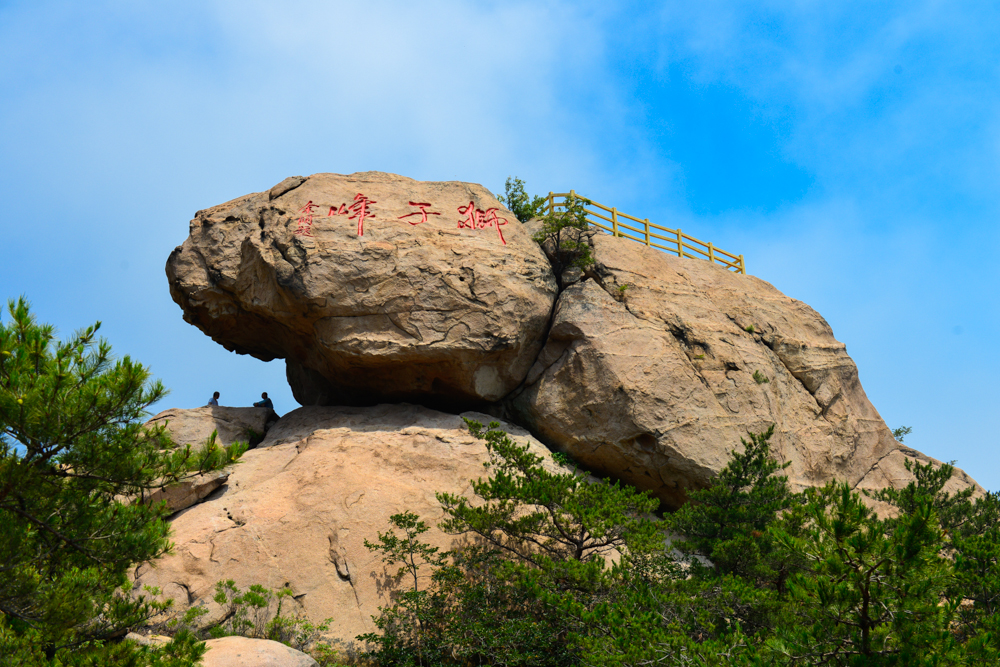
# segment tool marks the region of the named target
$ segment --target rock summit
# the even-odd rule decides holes
[[[522,224],[483,186],[458,182],[421,182],[389,173],[290,177],[271,188],[196,213],[189,237],[166,262],[171,293],[189,321],[228,349],[267,360],[283,357],[294,396],[303,405],[348,406],[413,403],[455,414],[472,408],[499,416],[526,429],[551,448],[567,452],[588,468],[654,492],[670,509],[684,503],[689,489],[706,486],[746,435],[776,425],[772,449],[797,489],[839,479],[866,489],[907,483],[906,459],[931,460],[897,442],[860,386],[857,368],[824,319],[808,305],[784,295],[767,282],[703,260],[675,257],[627,239],[598,234],[591,240],[596,264],[585,273],[569,270],[557,283],[547,256],[531,237],[539,223]],[[961,473],[953,484],[975,484]]]
[[[172,297],[183,309],[185,318],[229,350],[266,360],[285,358],[288,379],[296,400],[305,405],[364,405],[406,401],[434,404],[453,409],[484,406],[503,398],[522,381],[541,347],[557,289],[546,257],[524,227],[483,186],[458,182],[428,183],[374,171],[349,175],[325,174],[288,178],[266,192],[247,195],[197,213],[190,226],[190,237],[172,253],[166,267]]]

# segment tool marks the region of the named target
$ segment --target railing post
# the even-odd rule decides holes
[[[677,252],[679,257],[683,258],[683,239],[682,232],[680,228],[676,229],[677,241]]]
[[[548,196],[549,208],[549,216],[554,215],[554,195],[552,191],[550,191]]]
[[[650,246],[650,236],[649,223],[649,219],[645,219],[645,245]]]
[[[744,258],[745,257],[741,254],[739,257],[740,265],[741,269],[741,273],[745,275],[746,273]]]
[[[617,210],[614,206],[612,209],[612,214],[613,236],[618,238],[619,234],[618,231]]]
[[[708,251],[709,259],[710,263],[714,263],[715,261],[713,245],[710,241],[708,244]]]

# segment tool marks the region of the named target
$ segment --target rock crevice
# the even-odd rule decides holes
[[[777,459],[792,463],[787,472],[794,487],[802,488],[839,478],[857,486],[873,464],[899,448],[861,387],[856,367],[819,314],[756,278],[734,274],[703,261],[676,258],[625,240],[599,234],[593,241],[601,281],[582,281],[569,286],[559,294],[546,343],[518,391],[506,399],[504,414],[527,427],[548,446],[568,452],[584,465],[654,492],[671,508],[685,502],[688,489],[705,487],[748,431],[761,432],[774,423],[777,429],[772,441]],[[656,445],[637,445],[636,433],[655,434]],[[613,286],[629,284],[624,293]]]

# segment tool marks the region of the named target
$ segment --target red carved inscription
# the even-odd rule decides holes
[[[458,206],[458,212],[466,216],[465,218],[458,221],[458,228],[467,228],[476,230],[491,227],[495,228],[503,245],[507,245],[500,227],[509,223],[505,218],[499,217],[497,212],[499,209],[495,207],[484,210],[476,208],[474,202],[470,201],[468,206]]]
[[[406,215],[400,216],[398,219],[408,218],[412,216],[421,215],[421,219],[419,221],[415,222],[407,220],[408,223],[414,226],[426,222],[428,215],[440,215],[440,213],[434,212],[429,212],[425,210],[433,205],[429,203],[421,203],[409,201],[410,206],[418,207],[421,210]]]
[[[499,209],[495,207],[484,210],[476,207],[474,202],[470,201],[468,206],[458,206],[458,212],[465,217],[458,219],[458,229],[480,230],[490,227],[495,228],[502,244],[507,245],[501,228],[510,222],[498,214]],[[377,202],[370,199],[362,193],[357,193],[351,205],[329,206],[327,217],[338,215],[348,215],[348,219],[357,221],[357,236],[364,236],[364,223],[366,219],[372,219],[376,217],[371,208]],[[440,216],[441,213],[428,210],[434,205],[430,203],[409,201],[409,205],[419,210],[397,217],[413,226],[427,222],[430,215]],[[319,207],[310,201],[299,212],[297,234],[308,236],[312,236],[312,226],[315,209]],[[408,219],[419,215],[418,221]]]
[[[297,221],[298,225],[294,233],[300,235],[313,237],[312,230],[312,226],[315,209],[319,207],[310,200],[303,208],[299,210],[300,215]]]
[[[378,202],[370,199],[361,193],[356,193],[353,203],[349,206],[343,204],[338,208],[330,205],[327,217],[348,214],[348,220],[357,220],[357,230],[358,236],[364,236],[364,220],[370,218],[374,218],[375,214],[371,211],[370,206]]]

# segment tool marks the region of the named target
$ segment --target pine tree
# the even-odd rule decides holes
[[[505,195],[500,195],[496,198],[511,211],[519,221],[523,223],[542,215],[546,202],[546,198],[539,196],[530,197],[525,190],[525,184],[521,179],[514,177],[507,177],[505,184]]]
[[[962,664],[962,652],[950,631],[956,605],[944,597],[953,579],[949,561],[942,557],[943,536],[933,504],[923,499],[915,504],[911,513],[894,519],[880,519],[848,485],[832,483],[824,488],[807,492],[806,524],[800,537],[778,529],[771,529],[780,545],[799,556],[807,567],[788,581],[790,604],[795,616],[783,623],[770,645],[779,661],[795,665],[893,665],[906,666]]]
[[[768,530],[782,512],[793,506],[794,498],[788,487],[787,478],[779,473],[790,464],[780,464],[771,456],[769,441],[774,431],[773,425],[762,433],[749,433],[749,440],[741,439],[744,451],[732,450],[729,462],[712,481],[707,489],[691,491],[689,502],[667,518],[669,529],[680,536],[674,545],[684,553],[701,555],[712,563],[711,570],[719,575],[736,575],[762,585],[778,587],[789,572],[783,554],[776,553],[773,540]]]
[[[128,574],[136,564],[153,560],[169,549],[165,504],[153,506],[142,499],[153,489],[188,475],[221,467],[235,460],[246,447],[176,448],[163,428],[143,429],[145,409],[166,394],[160,382],[151,382],[148,369],[126,357],[115,361],[108,343],[96,337],[100,322],[58,343],[52,326],[37,324],[24,298],[9,302],[9,323],[0,324],[0,655],[16,656],[26,664],[160,664],[171,653],[186,665],[202,650],[183,635],[165,652],[112,642],[162,606],[129,594]]]

